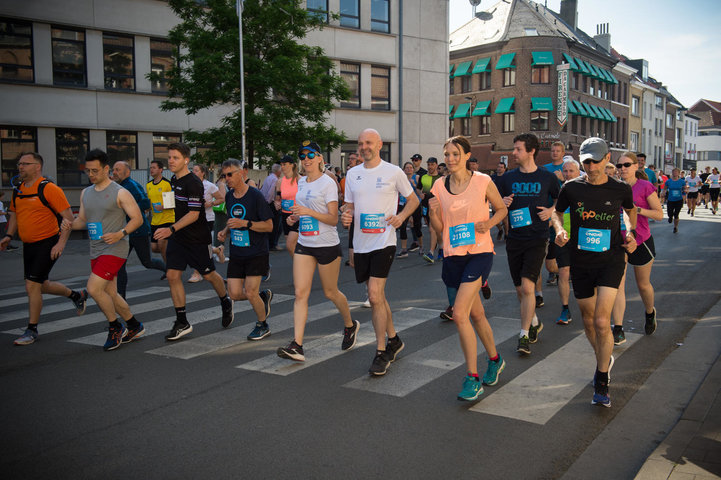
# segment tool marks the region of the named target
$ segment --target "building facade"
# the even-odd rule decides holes
[[[696,152],[697,163],[699,168],[704,168],[707,166],[715,167],[721,169],[721,102],[702,99],[689,108],[689,112],[698,118],[698,132]]]

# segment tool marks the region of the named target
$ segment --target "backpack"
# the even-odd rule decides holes
[[[62,222],[62,216],[57,212],[53,208],[49,203],[44,194],[44,189],[48,183],[54,183],[47,179],[42,179],[38,185],[37,192],[32,194],[25,194],[19,193],[17,188],[13,189],[12,202],[13,207],[16,209],[16,198],[29,198],[37,196],[40,200],[42,204],[52,212],[56,216],[59,226]]]

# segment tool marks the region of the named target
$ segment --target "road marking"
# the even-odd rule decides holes
[[[342,333],[334,333],[305,343],[306,362],[296,362],[278,357],[275,352],[259,359],[236,366],[237,368],[284,376],[292,374],[345,353],[340,347]],[[409,307],[393,313],[393,323],[398,332],[417,325],[437,316],[437,311],[425,309]],[[370,323],[361,325],[355,348],[361,347],[375,342],[375,336],[372,325]]]
[[[406,356],[402,356],[393,363],[386,375],[379,377],[364,375],[344,385],[346,387],[399,397],[403,397],[455,369],[465,364],[457,333],[455,326],[449,325],[453,330],[454,334],[444,339]],[[519,320],[501,317],[492,317],[488,319],[493,331],[495,341],[497,345],[519,333]],[[482,374],[485,360],[479,362],[479,369]],[[479,341],[479,353],[485,352]]]
[[[216,306],[196,311],[189,312],[190,320],[192,325],[208,322],[214,320],[220,322],[221,314],[220,304]],[[163,318],[151,321],[142,322],[145,328],[145,332],[144,336],[148,336],[168,332],[176,318],[174,314],[173,316]],[[69,340],[69,342],[93,345],[102,345],[107,337],[107,333],[103,332]],[[245,302],[234,310],[239,313],[250,309],[249,303]],[[278,297],[278,301],[282,302],[294,298],[290,296],[277,294],[273,298]],[[209,290],[215,296],[217,296],[213,290]]]
[[[592,395],[591,381],[596,364],[591,348],[583,332],[542,361],[522,373],[471,408],[470,411],[489,414],[544,425],[569,402],[583,390],[588,390],[589,402]],[[627,343],[614,348],[613,354],[617,362],[620,356],[643,335],[626,332]],[[613,388],[614,376],[611,372],[611,388]]]

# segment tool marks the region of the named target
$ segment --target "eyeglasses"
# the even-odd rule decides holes
[[[598,164],[602,162],[604,160],[597,160],[590,158],[588,158],[584,160],[581,162],[585,165],[592,164],[590,163],[597,164]]]
[[[38,162],[18,162],[17,165],[18,167],[32,165],[37,165],[40,163]]]
[[[299,154],[298,156],[300,160],[304,160],[306,158],[311,159],[315,158],[316,154],[312,152],[307,153],[309,154]]]
[[[635,165],[635,163],[631,162],[627,162],[625,163],[620,163],[616,164],[616,167],[620,169],[621,168],[629,168],[633,165]]]
[[[236,170],[234,171],[225,173],[220,175],[221,179],[222,178],[232,177],[235,174],[240,172],[242,170]]]

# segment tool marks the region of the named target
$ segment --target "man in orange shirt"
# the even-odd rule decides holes
[[[59,282],[52,282],[48,280],[50,270],[65,248],[70,232],[60,232],[56,213],[72,222],[73,216],[70,206],[62,190],[42,176],[43,159],[38,153],[27,153],[21,155],[17,165],[21,182],[16,194],[10,204],[10,216],[7,233],[0,241],[0,251],[5,250],[16,230],[23,242],[23,253],[25,284],[29,302],[29,324],[24,334],[14,341],[15,345],[30,345],[38,338],[37,327],[42,307],[42,294],[46,293],[71,298],[80,316],[85,312],[87,291],[74,291]],[[42,188],[42,198],[38,190]]]

